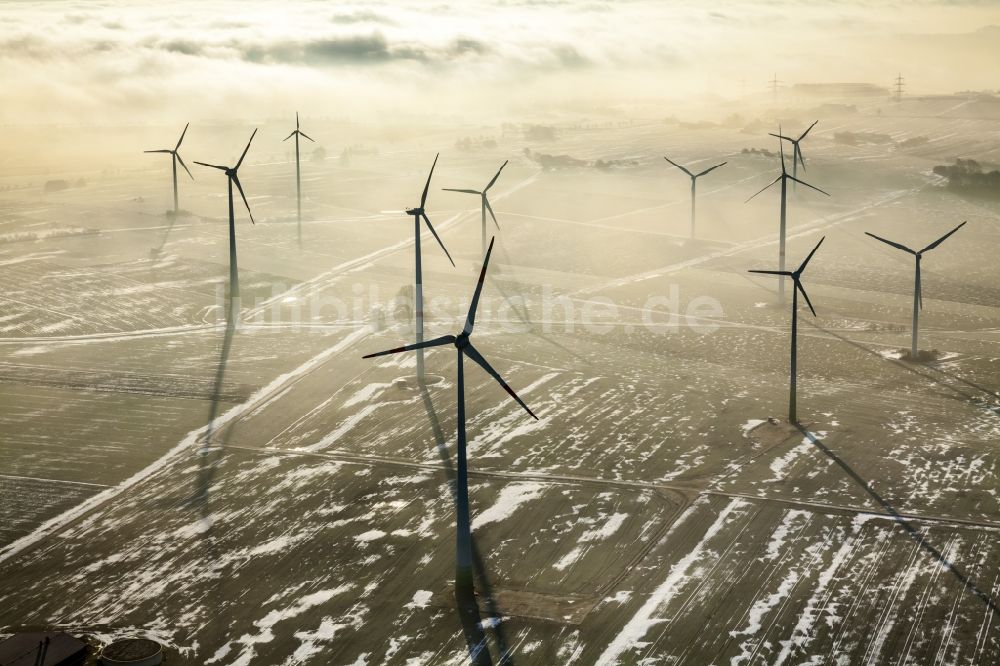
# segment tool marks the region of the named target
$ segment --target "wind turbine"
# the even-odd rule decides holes
[[[818,122],[816,119],[797,139],[782,135],[779,129],[779,134],[769,133],[769,135],[778,138],[782,140],[791,142],[793,146],[793,177],[797,177],[797,167],[800,162],[804,171],[806,169],[800,146],[800,142],[806,137],[811,130]]]
[[[238,177],[238,171],[248,151],[257,130],[255,128],[246,147],[235,166],[231,167],[216,165],[195,161],[196,164],[221,170],[227,175],[228,195],[229,227],[230,271],[230,294],[231,306],[228,317],[231,321],[235,314],[234,310],[238,310],[239,288],[237,263],[233,195],[233,185],[235,184],[242,198],[250,216],[251,223],[255,225],[250,208]]]
[[[813,256],[825,239],[824,236],[808,255],[796,271],[790,271],[749,270],[753,273],[768,274],[791,277],[794,283],[792,305],[791,344],[790,379],[789,410],[789,423],[796,423],[796,390],[797,368],[797,296],[800,291],[807,303],[812,314],[817,316],[808,296],[801,283],[800,278],[802,273]]]
[[[924,253],[937,247],[945,240],[965,225],[967,221],[963,221],[962,223],[937,240],[918,251],[868,232],[866,234],[884,243],[913,255],[915,259],[915,274],[911,346],[911,359],[915,361],[917,357],[918,333],[918,314],[922,306],[921,269],[921,260]]]
[[[174,203],[174,214],[177,215],[179,209],[178,202],[177,163],[179,162],[193,181],[193,176],[183,161],[178,152],[190,123],[187,123],[174,149],[147,150],[143,153],[163,153],[170,154],[172,158],[173,197]]]
[[[466,442],[466,422],[464,396],[464,377],[463,360],[467,356],[494,378],[515,401],[533,418],[538,418],[472,344],[470,338],[473,331],[477,309],[495,239],[491,239],[486,253],[478,282],[470,306],[464,328],[458,335],[447,335],[424,342],[419,340],[413,344],[367,355],[363,359],[415,350],[453,344],[457,350],[457,448],[456,493],[456,589],[470,589],[473,582],[470,515],[468,495],[468,480]]]
[[[761,193],[780,181],[781,185],[780,219],[779,238],[779,270],[785,272],[786,221],[787,199],[787,180],[791,180],[811,188],[825,195],[830,196],[827,192],[813,186],[787,173],[783,149],[783,145],[779,139],[779,145],[781,164],[781,174],[773,181],[746,200],[746,204]],[[784,304],[785,294],[785,287],[784,276],[779,282],[779,302]],[[779,125],[779,134],[782,132]]]
[[[422,263],[420,237],[421,233],[420,220],[423,219],[431,233],[437,241],[453,266],[455,266],[450,254],[437,234],[425,212],[425,206],[431,180],[439,156],[439,152],[435,157],[422,193],[419,207],[404,210],[406,214],[413,216],[414,222],[415,256],[415,333],[418,345],[423,342],[423,306],[422,283]],[[423,380],[424,360],[422,346],[417,353],[417,378]]]
[[[665,156],[664,158],[667,162],[681,170],[691,178],[691,217],[690,221],[691,229],[691,239],[695,238],[695,206],[696,184],[697,178],[701,177],[718,168],[728,163],[726,162],[720,163],[696,174],[694,174],[686,168],[674,162]]]
[[[494,185],[503,169],[507,165],[510,160],[506,160],[485,188],[481,191],[466,189],[443,188],[443,191],[447,191],[474,194],[480,196],[481,200],[481,251],[484,256],[487,248],[486,233],[486,211],[488,210],[498,230],[499,226],[492,208],[490,205],[487,194],[490,188]]]
[[[283,141],[286,141],[290,138],[295,137],[296,177],[297,203],[298,237],[298,241],[300,248],[302,243],[301,224],[302,219],[301,210],[301,194],[300,161],[299,136],[303,137],[312,142],[316,142],[299,129],[299,115],[296,111],[296,129],[289,134]]]

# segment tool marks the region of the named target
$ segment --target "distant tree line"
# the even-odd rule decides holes
[[[778,152],[773,152],[767,149],[763,148],[760,149],[756,148],[743,148],[741,151],[742,154],[768,157],[769,158],[778,156]]]
[[[957,159],[954,165],[940,165],[934,167],[933,172],[948,179],[948,188],[963,193],[995,199],[1000,199],[1000,170],[985,171],[980,163],[971,159]]]
[[[43,191],[46,193],[56,192],[68,189],[72,187],[84,187],[87,183],[85,179],[81,178],[74,181],[59,179],[55,179],[46,181],[43,187]]]
[[[524,156],[537,163],[545,170],[554,170],[562,168],[574,168],[591,167],[602,170],[607,170],[638,166],[638,161],[629,159],[598,159],[592,162],[567,155],[554,155],[533,151],[529,148],[524,148]]]

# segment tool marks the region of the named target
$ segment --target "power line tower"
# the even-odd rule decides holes
[[[769,81],[769,87],[771,88],[773,100],[775,103],[777,100],[777,96],[779,87],[782,82],[776,79],[776,72],[773,76],[772,80]]]
[[[901,97],[904,90],[905,81],[900,73],[895,80],[894,87],[895,91],[895,95],[897,103],[901,102]]]

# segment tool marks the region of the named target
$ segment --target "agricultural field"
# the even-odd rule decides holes
[[[0,635],[35,627],[57,628],[101,642],[138,634],[163,643],[171,664],[457,664],[480,660],[517,664],[984,664],[1000,662],[1000,291],[995,253],[1000,237],[1000,203],[950,192],[932,167],[962,158],[1000,162],[1000,108],[942,96],[823,117],[804,143],[804,179],[830,196],[800,186],[788,194],[787,259],[792,269],[825,237],[802,280],[818,316],[799,303],[797,424],[787,418],[790,303],[780,304],[777,279],[746,271],[778,268],[778,186],[744,202],[779,174],[779,158],[743,150],[778,148],[766,131],[640,119],[612,125],[560,124],[549,141],[497,130],[494,146],[461,151],[455,144],[473,129],[439,126],[389,139],[361,125],[349,129],[362,149],[303,160],[303,244],[297,243],[294,167],[281,125],[263,124],[239,173],[256,224],[235,200],[241,295],[239,322],[225,324],[228,255],[225,178],[196,165],[180,182],[181,214],[173,215],[168,160],[139,154],[179,128],[131,128],[136,153],[119,168],[28,176],[0,168],[0,373]],[[482,262],[477,199],[440,188],[480,188],[509,159],[490,196],[499,224],[479,309],[474,343],[536,415],[534,421],[472,362],[464,365],[476,612],[461,611],[455,596],[456,358],[452,347],[426,351],[426,379],[417,381],[415,354],[361,358],[412,341],[413,221],[401,211],[417,204],[427,171],[439,151],[426,211],[456,263],[454,268],[427,232],[421,238],[427,339],[460,331]],[[967,219],[969,224],[924,258],[920,348],[934,352],[927,362],[909,362],[913,259],[865,235],[867,231],[921,248]],[[219,163],[239,155],[251,129],[191,126],[184,158]],[[698,184],[697,238],[690,238],[690,181],[662,156],[699,169],[728,162]],[[803,130],[815,117],[798,108],[764,120]],[[321,122],[308,131],[321,142],[347,130]],[[57,178],[80,184],[46,193],[42,181]],[[887,142],[844,142],[843,135],[891,137]]]

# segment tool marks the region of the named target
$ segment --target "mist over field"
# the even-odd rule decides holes
[[[1000,7],[989,1],[651,2],[93,2],[49,0],[0,4],[0,482],[0,664],[33,652],[46,636],[87,653],[85,664],[161,648],[167,664],[389,664],[990,664],[1000,662],[1000,275]],[[436,340],[422,355],[400,346]]]

